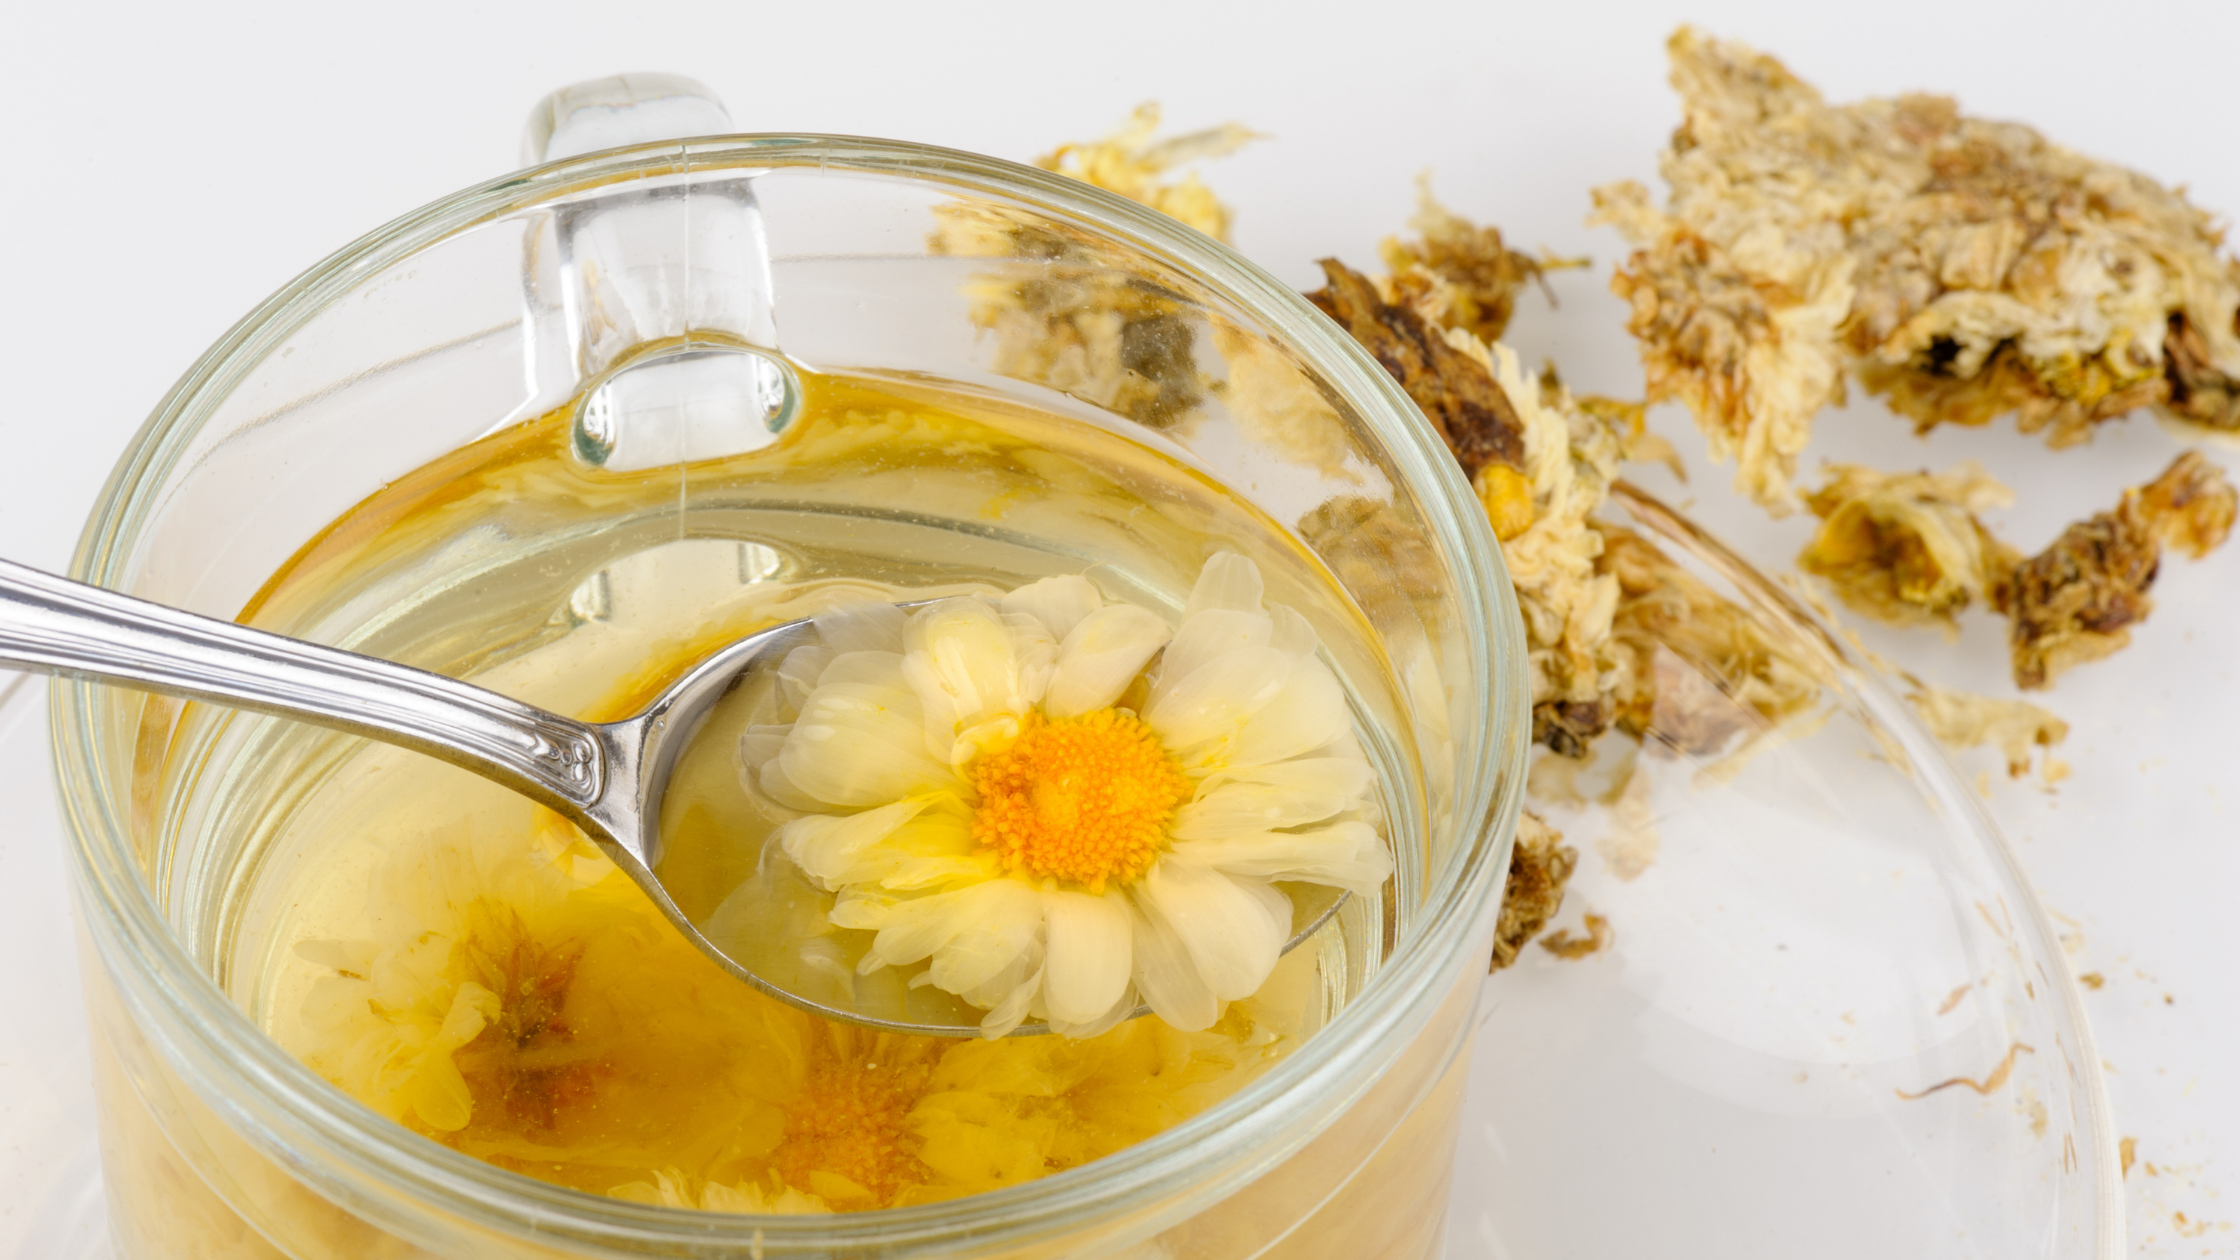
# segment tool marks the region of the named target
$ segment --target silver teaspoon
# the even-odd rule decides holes
[[[85,678],[299,720],[420,752],[490,779],[562,814],[598,843],[691,942],[736,977],[811,1013],[885,1031],[936,1036],[978,1036],[981,1012],[934,990],[895,997],[895,986],[859,986],[853,994],[836,996],[828,984],[815,999],[773,982],[711,940],[680,911],[658,872],[658,813],[671,773],[714,707],[765,662],[774,664],[815,631],[807,619],[779,624],[736,640],[695,664],[635,716],[609,724],[577,721],[436,673],[174,609],[0,560],[0,666]],[[1304,886],[1292,889],[1294,930],[1285,952],[1303,942],[1335,912],[1345,893]],[[1046,1034],[1048,1025],[1029,1022],[1011,1035]]]

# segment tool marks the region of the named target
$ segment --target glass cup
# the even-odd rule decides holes
[[[1280,525],[1295,563],[1321,568],[1348,594],[1368,632],[1332,652],[1394,683],[1358,703],[1407,750],[1413,779],[1389,813],[1400,873],[1384,906],[1356,910],[1378,927],[1356,988],[1323,1029],[1249,1086],[1196,1117],[1106,1159],[1019,1186],[934,1205],[834,1216],[736,1216],[647,1207],[544,1185],[426,1140],[354,1103],[259,1032],[251,991],[271,922],[270,873],[290,805],[351,745],[272,720],[67,680],[52,691],[57,772],[73,853],[112,1223],[123,1256],[458,1256],[1431,1257],[1438,1254],[1474,1009],[1521,799],[1528,726],[1520,623],[1497,549],[1467,484],[1420,414],[1372,359],[1296,294],[1216,243],[1144,208],[1060,176],[976,156],[886,141],[811,136],[735,136],[637,144],[551,162],[454,195],[373,233],[310,270],[243,320],[166,397],[113,473],[73,565],[78,578],[194,610],[467,674],[502,664],[581,588],[577,576],[651,546],[635,517],[592,530],[526,513],[394,563],[323,601],[268,601],[267,581],[344,510],[450,451],[567,406],[579,458],[608,470],[676,470],[672,540],[730,539],[689,488],[695,464],[774,441],[792,415],[796,365],[956,390],[1071,418],[1153,447]],[[461,624],[433,618],[526,550],[554,568],[554,586],[475,602]],[[535,152],[615,137],[577,124],[636,101],[627,82],[532,130]]]

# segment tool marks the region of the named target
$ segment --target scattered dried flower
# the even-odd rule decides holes
[[[1908,697],[1930,731],[1942,743],[1957,750],[1987,745],[1998,748],[2006,759],[2009,776],[2019,778],[2028,773],[2034,750],[2056,747],[2068,735],[2068,724],[2057,716],[2027,701],[2001,699],[1922,684]]]
[[[2003,1086],[2010,1075],[2018,1055],[2022,1053],[2034,1053],[2033,1047],[2018,1042],[2011,1044],[2003,1058],[1986,1077],[1979,1081],[1971,1078],[1957,1077],[1940,1082],[1917,1092],[1894,1090],[1901,1099],[1911,1101],[1920,1099],[1949,1088],[1964,1087],[1981,1096],[1986,1096]]]
[[[1530,811],[1521,814],[1488,971],[1498,971],[1512,965],[1525,945],[1560,911],[1565,889],[1577,863],[1577,850],[1563,844],[1563,836]]]
[[[1155,141],[1162,111],[1156,102],[1139,104],[1127,124],[1102,141],[1063,145],[1036,160],[1036,165],[1145,204],[1218,240],[1228,241],[1233,214],[1194,173],[1166,179],[1177,168],[1197,160],[1225,156],[1261,137],[1237,122]]]
[[[1938,623],[1956,629],[1955,613],[1978,602],[1987,602],[2020,558],[1986,530],[1974,513],[2011,503],[2012,493],[1971,463],[1944,473],[1883,473],[1858,465],[1831,465],[1826,484],[1806,497],[1807,506],[1823,522],[1798,559],[1799,568],[1828,580],[1838,596],[1852,609],[1894,624]]]
[[[1952,99],[1921,94],[1835,107],[1773,58],[1683,27],[1667,45],[1686,118],[1660,163],[1673,197],[1661,213],[1637,183],[1597,191],[1598,220],[1619,227],[1638,248],[1612,282],[1631,305],[1652,399],[1677,398],[1688,404],[1718,457],[1739,456],[1737,487],[1776,512],[1796,506],[1789,480],[1816,411],[1843,398],[1843,367],[1924,429],[1939,423],[1981,424],[2012,411],[2025,432],[2044,430],[2057,446],[2085,440],[2094,424],[2151,404],[2173,423],[2226,433],[2240,428],[2240,263],[2221,252],[2222,234],[2203,211],[2142,175],[2059,148],[2028,127],[1962,117]]]
[[[992,336],[991,369],[1000,374],[1050,387],[1162,431],[1183,427],[1197,414],[1210,384],[1197,363],[1195,349],[1202,311],[1175,276],[1157,275],[1085,234],[1025,211],[984,201],[961,199],[939,207],[929,248],[939,255],[1009,260],[974,279],[972,290],[974,322]],[[1138,108],[1127,126],[1102,142],[1060,146],[1038,164],[1150,206],[1217,239],[1226,239],[1232,214],[1193,173],[1167,179],[1176,166],[1229,153],[1255,137],[1237,123],[1154,142],[1160,110],[1148,103]]]
[[[1535,258],[1508,248],[1498,228],[1474,223],[1451,212],[1434,198],[1428,174],[1419,179],[1418,213],[1410,225],[1418,235],[1411,241],[1389,236],[1379,249],[1390,276],[1379,285],[1387,301],[1409,307],[1431,324],[1466,331],[1488,346],[1500,338],[1513,314],[1517,291],[1529,282],[1545,285],[1544,272],[1588,266],[1589,259]]]
[[[1614,942],[1614,931],[1604,916],[1590,912],[1584,916],[1585,936],[1575,936],[1566,928],[1551,933],[1540,942],[1544,949],[1564,960],[1578,960],[1603,951]]]
[[[2012,619],[2010,642],[2016,684],[2025,689],[2042,689],[2070,667],[2108,655],[2128,643],[2130,626],[2144,620],[2153,606],[2147,592],[2157,575],[2162,547],[2171,546],[2197,558],[2223,542],[2230,531],[2240,499],[2221,468],[2189,450],[2153,482],[2127,490],[2117,508],[2073,524],[2044,551],[2016,567],[2012,581],[1996,592],[1997,606]]]

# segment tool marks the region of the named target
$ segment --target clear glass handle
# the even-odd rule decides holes
[[[92,678],[297,719],[413,749],[489,776],[573,817],[601,799],[610,759],[594,728],[441,675],[174,609],[0,560],[0,666]]]
[[[633,471],[742,453],[772,443],[794,415],[799,385],[780,355],[769,250],[752,170],[702,174],[691,169],[691,138],[729,132],[731,117],[710,89],[685,76],[637,72],[574,84],[547,95],[530,113],[522,157],[533,165],[618,146],[675,142],[675,171],[615,187],[590,189],[555,206],[530,239],[524,258],[528,398],[505,422],[511,423],[578,399],[573,446],[586,462],[613,472]]]
[[[542,99],[531,113],[522,141],[522,165],[532,166],[603,149],[693,136],[725,134],[733,130],[729,112],[712,91],[687,76],[663,73],[630,73],[577,83],[558,89]]]

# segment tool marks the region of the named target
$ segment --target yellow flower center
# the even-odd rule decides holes
[[[863,1045],[842,1034],[838,1045],[813,1052],[803,1091],[786,1110],[784,1140],[773,1160],[785,1183],[825,1198],[830,1205],[841,1210],[889,1206],[903,1187],[926,1182],[932,1175],[916,1156],[921,1140],[909,1122],[909,1112],[928,1088],[935,1060],[931,1050],[882,1035]]]
[[[1189,797],[1193,785],[1146,724],[1131,713],[1109,708],[1055,722],[1030,713],[1012,745],[980,760],[975,780],[981,802],[973,821],[973,836],[1015,871],[1084,884],[1094,893],[1102,893],[1108,883],[1126,884],[1146,871],[1162,846],[1176,807]]]

